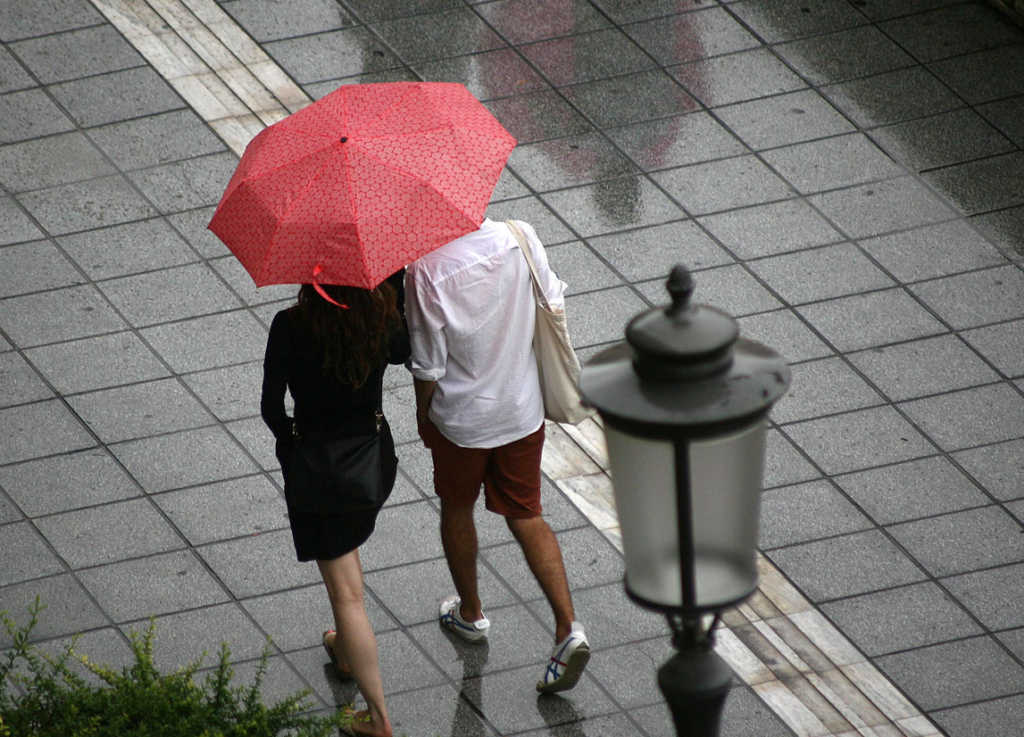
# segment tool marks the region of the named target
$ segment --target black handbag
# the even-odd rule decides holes
[[[373,509],[382,506],[391,493],[397,472],[397,459],[390,430],[381,412],[377,410],[375,428],[367,432],[333,434],[321,432],[296,432],[286,465],[285,492],[288,505],[303,511],[335,514]]]

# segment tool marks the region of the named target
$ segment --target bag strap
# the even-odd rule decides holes
[[[539,275],[537,271],[527,237],[519,224],[512,220],[507,220],[506,224],[518,242],[527,261],[530,270],[534,291],[536,301],[547,309],[551,309],[550,304],[541,287]]]

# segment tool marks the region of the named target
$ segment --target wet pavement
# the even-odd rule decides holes
[[[250,674],[268,633],[274,641],[269,694],[310,686],[321,709],[353,699],[352,688],[333,679],[317,639],[331,617],[315,567],[294,562],[271,439],[258,417],[258,390],[267,324],[294,293],[288,286],[258,289],[206,226],[248,134],[344,83],[417,80],[464,82],[519,140],[488,215],[532,221],[569,289],[569,321],[583,359],[618,340],[629,317],[664,298],[663,276],[679,260],[696,270],[697,298],[738,316],[743,334],[774,346],[793,365],[793,389],[773,413],[760,548],[773,566],[935,725],[948,735],[1015,735],[1024,709],[1024,34],[984,3],[946,0],[493,0],[229,0],[33,0],[0,4],[0,608],[20,613],[38,593],[48,605],[39,633],[52,647],[78,631],[90,656],[122,663],[129,653],[124,633],[158,616],[158,658],[170,668],[229,639],[241,674]],[[545,485],[546,515],[561,539],[578,608],[596,652],[585,680],[564,698],[534,695],[553,629],[550,616],[501,522],[480,515],[485,604],[494,626],[490,647],[473,650],[438,631],[436,601],[451,592],[438,540],[428,458],[415,437],[410,379],[391,371],[386,408],[400,445],[400,481],[362,558],[396,732],[410,735],[671,735],[653,672],[670,651],[665,623],[626,601],[615,538],[552,477]],[[722,735],[901,734],[891,726],[860,726],[847,712],[813,726],[760,696],[749,680],[739,680],[728,702]],[[190,27],[208,50],[217,36],[263,80],[275,98],[235,111],[216,80],[178,40]],[[169,14],[145,28],[110,22],[147,7]],[[263,94],[238,73],[237,95],[246,102]]]

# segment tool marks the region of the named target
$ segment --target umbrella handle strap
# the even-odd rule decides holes
[[[322,265],[318,264],[313,271],[313,277],[312,284],[317,293],[324,299],[330,303],[335,305],[343,309],[349,309],[349,306],[339,302],[330,297],[316,279],[323,270]]]

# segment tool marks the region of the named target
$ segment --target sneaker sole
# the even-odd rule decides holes
[[[590,658],[590,649],[585,645],[580,645],[570,657],[562,676],[554,682],[546,684],[542,681],[537,682],[536,690],[544,695],[569,690],[576,686]]]

